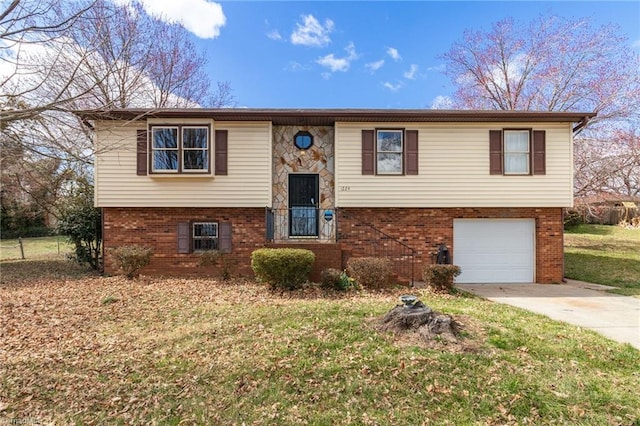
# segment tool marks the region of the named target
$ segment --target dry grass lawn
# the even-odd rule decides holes
[[[27,421],[57,424],[447,424],[638,424],[640,417],[640,353],[628,345],[619,345],[591,332],[472,297],[433,295],[421,290],[418,294],[427,305],[458,318],[464,324],[464,340],[455,346],[440,341],[426,347],[417,340],[376,332],[371,323],[394,306],[403,290],[374,293],[325,293],[315,288],[288,294],[273,293],[252,282],[147,278],[138,281],[90,276],[61,261],[57,267],[21,262],[1,263],[0,311],[0,425]]]

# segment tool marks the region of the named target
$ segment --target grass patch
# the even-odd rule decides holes
[[[621,294],[632,295],[640,297],[640,229],[628,229],[618,226],[596,225],[578,225],[580,226],[565,232],[565,275],[569,278],[618,287],[614,292]]]
[[[68,238],[64,236],[49,236],[51,237],[29,238],[22,238],[24,254],[26,259],[31,259],[52,258],[61,256],[65,256],[73,251],[73,246],[68,242]],[[0,241],[0,261],[21,259],[21,254],[18,239],[4,239]]]
[[[3,349],[0,354],[0,419],[35,418],[61,424],[131,423],[136,424],[425,424],[632,424],[640,420],[639,370],[640,352],[627,345],[618,344],[596,334],[511,307],[471,297],[436,296],[425,291],[419,295],[428,306],[460,319],[465,326],[466,344],[464,348],[442,345],[428,348],[415,341],[375,331],[371,323],[395,306],[401,293],[328,293],[323,297],[313,290],[276,294],[257,284],[203,280],[144,278],[134,282],[117,277],[87,277],[78,280],[52,279],[32,280],[29,285],[6,283],[0,289]]]

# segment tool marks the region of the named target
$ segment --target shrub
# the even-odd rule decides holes
[[[151,249],[133,245],[131,246],[124,246],[116,248],[112,252],[115,263],[124,273],[128,280],[129,279],[138,278],[142,269],[149,264],[153,253]]]
[[[201,253],[200,257],[199,266],[213,266],[218,268],[220,272],[221,276],[224,281],[230,280],[232,275],[232,271],[235,264],[227,253],[216,250],[208,250]]]
[[[453,287],[454,277],[460,275],[461,271],[460,267],[456,265],[444,264],[433,264],[429,265],[424,265],[422,275],[425,284],[437,292],[450,292]]]
[[[348,290],[353,284],[353,280],[348,277],[346,271],[341,271],[337,269],[331,268],[326,268],[321,273],[321,283],[322,287],[327,288],[343,291]]]
[[[101,209],[93,207],[93,187],[85,180],[76,181],[77,188],[75,188],[73,194],[60,202],[60,216],[57,228],[58,234],[69,236],[69,241],[75,245],[75,250],[74,257],[81,264],[87,263],[94,269],[99,269],[101,262],[100,256],[101,252],[102,237],[101,232]]]
[[[363,257],[359,258],[351,258],[347,263],[347,271],[362,288],[381,288],[390,284],[391,280],[393,265],[390,259],[386,258],[368,257]]]
[[[568,230],[577,226],[583,223],[582,214],[578,211],[573,209],[569,209],[565,211],[564,218],[564,230]]]
[[[290,290],[301,288],[303,283],[307,281],[313,264],[315,260],[315,255],[312,251],[304,249],[280,248],[263,248],[253,251],[251,258],[251,266],[258,280],[269,284],[272,289],[279,288]]]

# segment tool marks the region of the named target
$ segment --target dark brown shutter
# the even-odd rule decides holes
[[[374,130],[362,130],[362,175],[371,175],[375,174],[375,149],[374,134]]]
[[[497,175],[503,174],[503,170],[502,137],[502,130],[490,130],[490,174],[493,175],[499,174]]]
[[[546,174],[546,131],[533,131],[533,175],[542,175]]]
[[[407,130],[405,133],[406,142],[405,140],[406,159],[405,174],[408,175],[418,175],[418,130]]]
[[[177,243],[178,241],[177,249],[178,253],[182,254],[191,253],[191,239],[190,224],[187,222],[182,222],[178,223],[177,234]]]
[[[147,153],[148,147],[147,134],[147,130],[137,130],[137,175],[147,175],[148,165],[148,158]]]
[[[227,153],[228,149],[228,130],[215,130],[215,175],[227,175],[228,173],[227,165],[228,155]]]
[[[227,222],[219,223],[218,229],[219,235],[219,251],[226,253],[231,252],[232,248],[232,230],[231,223]]]

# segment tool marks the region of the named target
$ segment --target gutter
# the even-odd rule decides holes
[[[584,116],[576,126],[572,128],[574,134],[576,134],[580,132],[588,123],[591,117],[587,116]]]

